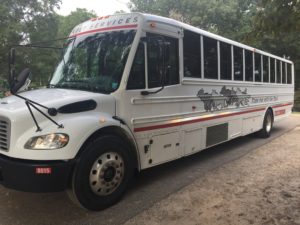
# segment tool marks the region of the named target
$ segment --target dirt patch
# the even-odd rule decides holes
[[[292,131],[257,149],[246,156],[210,172],[203,174],[202,178],[198,179],[192,184],[162,201],[156,204],[151,208],[138,215],[125,223],[125,225],[156,225],[160,224],[169,225],[194,225],[198,224],[231,225],[236,224],[241,225],[252,224],[269,225],[274,224],[293,225],[300,224],[300,128],[297,128]]]

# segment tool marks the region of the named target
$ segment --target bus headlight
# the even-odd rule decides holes
[[[38,150],[50,150],[62,148],[67,145],[69,140],[69,136],[67,134],[59,133],[51,133],[53,134],[49,134],[40,136],[33,137],[28,140],[24,147],[27,149]]]

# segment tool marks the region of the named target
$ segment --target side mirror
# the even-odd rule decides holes
[[[28,68],[26,68],[19,74],[15,77],[11,79],[13,79],[11,82],[10,87],[10,91],[12,94],[16,94],[18,91],[23,90],[24,90],[29,86],[30,82],[29,76],[30,74],[30,69]]]

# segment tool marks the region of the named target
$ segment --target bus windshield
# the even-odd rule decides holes
[[[136,32],[132,30],[126,31],[118,31],[85,35],[69,39],[66,45],[63,58],[58,65],[50,82],[50,88],[60,88],[82,90],[108,94],[115,91],[119,86],[128,55]]]

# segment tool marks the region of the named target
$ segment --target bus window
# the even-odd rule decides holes
[[[281,83],[281,64],[279,60],[276,60],[276,81],[277,83]]]
[[[253,53],[251,51],[247,50],[245,50],[245,80],[248,81],[253,81]]]
[[[243,79],[243,49],[238,47],[235,47],[234,45],[234,80],[237,80],[242,81]]]
[[[190,77],[201,78],[201,52],[200,35],[196,33],[186,30],[184,32],[183,44],[184,58],[184,76],[186,77]]]
[[[270,82],[269,75],[269,57],[265,56],[261,56],[263,57],[263,82],[269,83]]]
[[[221,79],[227,80],[231,80],[232,78],[232,62],[231,49],[231,45],[228,44],[223,42],[220,42],[220,67],[221,65],[220,71]]]
[[[290,84],[292,83],[292,73],[291,64],[287,63],[287,83]]]
[[[161,54],[160,48],[156,42],[148,42],[147,47],[148,74],[148,87],[150,88],[161,87],[162,85],[161,69],[166,73],[164,84],[165,86],[170,85],[178,84],[179,80],[178,45],[178,40],[174,38],[164,36],[165,56],[165,68],[161,68],[159,68],[161,64],[160,60],[161,58],[160,54]],[[146,35],[154,37],[158,35],[148,34]],[[161,40],[161,38],[157,38]]]
[[[274,58],[270,58],[270,81],[271,83],[275,83],[275,78],[276,80],[275,75],[275,59]]]
[[[285,84],[286,84],[286,63],[284,62],[282,62],[282,83]]]
[[[203,37],[204,58],[204,77],[210,79],[218,79],[218,60],[217,41],[211,38],[207,37]]]
[[[141,89],[145,89],[145,66],[144,53],[145,55],[144,48],[144,44],[140,43],[137,50],[131,69],[128,81],[127,88],[128,90]]]
[[[262,70],[261,61],[261,55],[256,53],[255,54],[255,82],[261,82],[262,73],[261,68]]]

